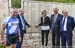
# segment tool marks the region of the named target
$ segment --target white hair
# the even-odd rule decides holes
[[[67,11],[69,10],[65,9],[61,12],[69,12]]]

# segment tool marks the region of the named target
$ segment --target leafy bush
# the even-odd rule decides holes
[[[69,3],[75,3],[75,0],[35,0],[38,1],[43,1],[54,2],[58,2]]]
[[[6,48],[6,46],[2,44],[0,44],[0,48]]]

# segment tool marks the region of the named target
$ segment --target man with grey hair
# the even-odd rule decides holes
[[[63,17],[60,24],[61,37],[62,48],[66,48],[66,41],[68,45],[68,48],[72,48],[72,36],[73,38],[72,32],[74,28],[74,18],[68,15],[68,11],[66,10],[64,10],[62,11]]]
[[[58,13],[58,8],[54,8],[54,10],[53,8],[54,14],[51,15],[50,26],[52,34],[52,48],[60,48],[60,23],[62,16],[62,15]]]
[[[21,48],[22,43],[23,41],[24,33],[26,33],[26,26],[30,27],[30,26],[24,18],[24,10],[23,9],[19,9],[17,18],[19,19],[19,24],[21,37],[22,39],[20,43],[18,40],[16,48]]]

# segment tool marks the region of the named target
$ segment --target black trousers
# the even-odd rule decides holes
[[[56,30],[52,31],[52,48],[60,48],[60,31],[59,30]]]
[[[45,43],[46,43],[45,46],[47,46],[48,42],[48,38],[49,30],[41,30],[42,40],[42,46],[44,46],[44,38],[46,40]]]

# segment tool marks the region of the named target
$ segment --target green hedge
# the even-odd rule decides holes
[[[42,1],[53,2],[57,2],[68,3],[75,3],[75,0],[33,0],[36,1]],[[12,7],[21,8],[21,0],[11,0],[12,6]]]
[[[21,0],[11,0],[12,7],[21,8]]]
[[[58,2],[69,3],[75,3],[75,0],[35,0],[38,1],[42,1],[53,2]]]

